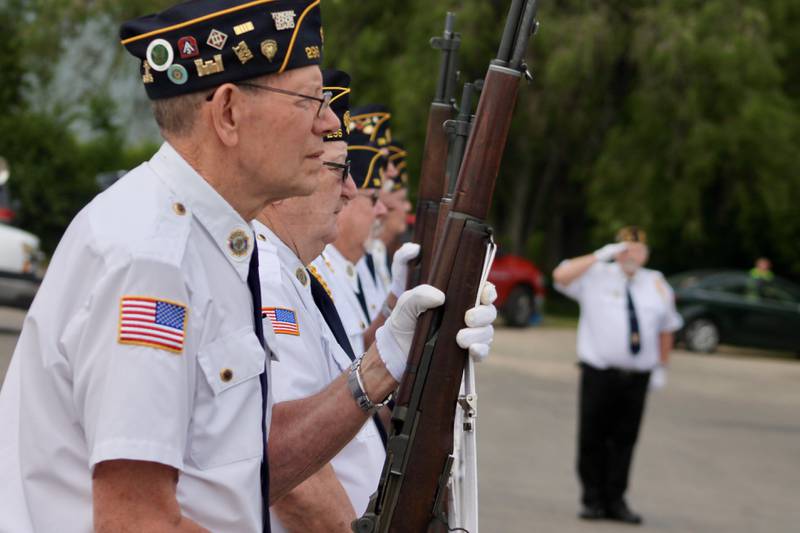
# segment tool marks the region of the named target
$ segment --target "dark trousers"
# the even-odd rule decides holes
[[[581,375],[579,405],[579,423],[577,467],[583,490],[582,503],[588,506],[608,506],[621,502],[627,488],[634,447],[637,439],[644,408],[650,372],[632,372],[615,369],[597,369],[581,362]]]

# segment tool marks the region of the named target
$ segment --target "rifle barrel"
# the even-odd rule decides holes
[[[431,39],[431,44],[434,48],[442,50],[442,57],[440,62],[439,73],[434,101],[440,103],[449,103],[450,96],[452,92],[451,81],[456,58],[454,53],[459,44],[458,35],[454,33],[455,17],[455,13],[449,12],[446,14],[445,26],[442,37],[435,37]]]
[[[507,21],[503,33],[497,56],[497,61],[507,64],[510,58],[512,44],[514,43],[523,3],[524,0],[513,0],[507,17]]]
[[[528,47],[529,42],[535,23],[535,18],[538,5],[536,0],[527,0],[519,27],[519,31],[517,35],[513,54],[508,68],[516,69],[520,69],[523,59]]]

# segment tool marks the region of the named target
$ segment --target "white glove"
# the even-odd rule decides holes
[[[613,260],[620,253],[626,250],[628,246],[628,242],[621,242],[606,245],[594,252],[594,255],[599,262],[607,262]]]
[[[392,281],[390,290],[398,299],[406,289],[408,274],[408,263],[419,255],[420,249],[419,244],[409,242],[402,245],[395,253],[392,260],[391,269]]]
[[[479,305],[468,310],[465,314],[465,323],[467,327],[460,330],[456,337],[457,344],[463,349],[467,349],[474,362],[480,362],[488,356],[491,343],[493,339],[494,332],[492,324],[497,316],[497,311],[493,303],[497,297],[495,286],[487,281],[481,293]]]
[[[380,356],[388,370],[396,381],[400,381],[405,371],[408,357],[417,322],[417,317],[426,310],[440,306],[444,303],[445,297],[443,292],[430,285],[420,285],[412,289],[404,292],[399,298],[391,314],[384,324],[376,332],[376,346]]]
[[[660,390],[666,386],[667,380],[667,370],[664,366],[659,365],[651,372],[649,384],[649,390],[654,391]]]

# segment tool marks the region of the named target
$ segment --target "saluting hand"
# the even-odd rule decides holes
[[[628,246],[628,242],[620,242],[618,243],[608,244],[594,252],[594,255],[597,260],[601,262],[607,262],[616,258],[616,256],[626,250]]]

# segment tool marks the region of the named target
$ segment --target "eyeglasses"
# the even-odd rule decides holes
[[[379,199],[379,193],[377,190],[373,190],[368,196],[364,194],[359,194],[359,196],[366,198],[370,200],[372,206],[375,207]],[[368,192],[366,191],[359,191],[359,193],[364,192]]]
[[[323,165],[328,167],[335,171],[339,170],[342,174],[341,179],[342,183],[346,182],[350,172],[350,162],[348,159],[344,164],[333,162],[323,161]]]
[[[318,97],[281,89],[244,82],[237,82],[236,86],[243,86],[286,95],[315,101],[320,103],[316,113],[316,117],[320,118],[326,110],[330,107],[330,103],[333,93],[329,91],[322,92],[322,97]],[[211,101],[216,91],[216,90],[207,96],[206,101]]]

